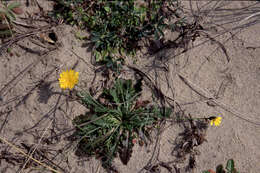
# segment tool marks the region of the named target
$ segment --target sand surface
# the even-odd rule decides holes
[[[118,158],[113,162],[119,173],[156,172],[171,172],[175,173],[189,172],[200,173],[204,170],[210,169],[215,170],[217,165],[226,163],[228,159],[234,159],[236,168],[242,173],[258,173],[260,169],[260,41],[260,3],[243,1],[209,1],[183,1],[182,3],[187,20],[203,27],[194,41],[190,41],[186,46],[187,51],[183,53],[184,48],[173,49],[163,49],[152,56],[140,54],[135,65],[148,75],[165,96],[171,98],[180,105],[185,114],[195,118],[214,116],[219,116],[223,117],[220,127],[209,126],[204,133],[206,141],[199,145],[194,145],[193,150],[181,158],[176,157],[176,153],[180,150],[179,142],[182,133],[185,129],[182,125],[175,122],[167,122],[158,138],[155,130],[153,136],[153,142],[147,146],[135,145],[130,162],[124,166]],[[80,81],[77,89],[95,87],[96,89],[104,83],[104,79],[99,72],[95,74],[93,69],[98,68],[91,65],[91,51],[81,45],[85,42],[78,40],[73,36],[77,29],[64,24],[49,28],[58,38],[56,46],[40,42],[36,35],[22,39],[11,46],[12,54],[5,51],[0,57],[0,136],[28,153],[36,148],[44,153],[51,161],[51,165],[61,172],[78,173],[86,173],[106,172],[96,158],[80,158],[75,155],[76,142],[72,143],[66,139],[72,132],[52,138],[49,138],[72,128],[72,119],[86,111],[85,107],[63,95],[57,80],[61,71],[68,68],[73,68],[80,73]],[[51,172],[30,161],[28,168],[23,168],[26,159],[16,150],[2,142],[0,146],[0,173],[29,172]],[[35,15],[39,12],[39,8],[33,4],[27,7],[23,3],[24,11]],[[52,10],[52,2],[41,0],[37,0],[44,10]],[[195,157],[195,169],[188,169],[189,160]],[[174,40],[176,33],[166,33],[167,38]],[[17,161],[9,162],[7,158],[17,158]],[[43,160],[37,153],[31,155]],[[148,90],[144,97],[150,97]],[[27,151],[25,145],[30,146]]]

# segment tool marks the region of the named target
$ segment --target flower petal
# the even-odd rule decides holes
[[[64,89],[68,89],[72,90],[78,82],[79,74],[78,72],[74,72],[76,71],[69,69],[71,70],[66,70],[61,73],[60,76],[59,80],[60,88]]]

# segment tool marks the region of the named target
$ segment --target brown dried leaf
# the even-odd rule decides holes
[[[40,39],[41,38],[45,41],[49,43],[50,43],[54,44],[55,42],[46,35],[47,34],[41,33],[40,35]]]
[[[12,10],[15,14],[19,15],[23,14],[23,12],[22,8],[18,7],[14,8]]]
[[[4,30],[9,29],[9,26],[6,24],[0,24],[0,30]]]
[[[210,169],[211,170],[207,170],[211,173],[216,173],[216,172]]]
[[[135,105],[135,109],[137,109],[141,107],[146,107],[148,103],[149,105],[150,101],[146,100],[142,101],[143,100],[138,100]]]

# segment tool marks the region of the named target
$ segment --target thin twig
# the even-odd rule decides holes
[[[49,128],[51,124],[53,121],[54,120],[51,120],[47,128],[46,127],[41,137],[38,142],[38,143],[35,147],[33,151],[30,153],[29,157],[33,157],[32,156],[38,147],[43,138],[45,134]],[[25,167],[29,161],[31,159],[29,158],[28,158],[21,169],[22,170],[18,172],[21,173],[22,173],[22,171]]]
[[[28,25],[25,23],[18,22],[16,21],[11,21],[15,24],[18,25],[29,28],[32,28],[36,29],[37,27],[32,25]]]
[[[206,90],[200,87],[188,80],[181,74],[179,73],[178,75],[181,80],[191,89],[196,93],[209,101],[211,101],[215,104],[228,112],[229,112],[235,116],[245,121],[253,124],[256,125],[260,126],[260,122],[255,122],[251,120],[244,118],[242,118],[247,116],[238,112],[233,108],[231,108],[225,104],[215,99],[215,97]]]
[[[14,149],[30,159],[34,161],[40,165],[46,168],[51,171],[55,172],[56,173],[62,173],[58,171],[43,163],[42,163],[39,161],[30,156],[20,149],[11,143],[7,141],[7,140],[0,136],[0,140],[2,141]]]
[[[253,17],[257,15],[260,15],[260,12],[256,12],[258,13],[255,13],[247,17],[240,22],[241,23],[242,23],[247,20],[248,20]]]
[[[28,32],[30,33],[21,34],[13,38],[1,45],[0,50],[0,55],[2,55],[3,50],[9,46],[27,37],[38,34],[38,33],[50,31],[52,27],[51,25],[47,25],[35,30],[36,31]]]
[[[47,55],[51,52],[57,49],[55,47],[54,49],[47,51],[49,52],[44,52],[43,55],[39,58],[38,58],[35,60],[21,71],[10,81],[6,84],[5,84],[3,88],[0,89],[0,97],[6,96],[5,95],[7,91],[8,90],[9,90],[19,82],[20,82],[20,80],[31,68],[36,66],[42,59],[46,58]]]
[[[75,56],[81,60],[89,67],[93,70],[95,71],[95,69],[92,64],[89,63],[77,54],[72,50],[69,51],[75,55]]]

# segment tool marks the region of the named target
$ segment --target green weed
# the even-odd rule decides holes
[[[98,99],[94,99],[90,94],[84,93],[78,94],[82,98],[82,102],[90,111],[85,114],[75,118],[73,122],[77,129],[74,135],[80,139],[78,146],[78,153],[83,153],[89,156],[95,155],[102,160],[103,166],[107,167],[111,166],[111,162],[118,152],[123,163],[127,164],[131,156],[132,148],[134,145],[134,140],[138,140],[144,142],[149,138],[149,129],[156,125],[160,119],[166,118],[170,116],[171,112],[171,108],[160,108],[159,106],[153,105],[148,106],[149,101],[142,101],[138,99],[141,91],[141,81],[137,82],[134,86],[131,80],[117,79],[113,87],[109,89],[105,89],[103,93]]]
[[[153,0],[143,1],[131,0],[121,1],[117,0],[113,1],[101,0],[97,1],[91,0],[86,1],[80,0],[59,0],[55,9],[55,17],[64,19],[68,23],[72,25],[76,25],[83,29],[87,29],[91,35],[89,39],[94,46],[94,55],[97,62],[103,61],[105,59],[109,56],[113,58],[122,55],[135,55],[136,51],[140,48],[138,42],[145,38],[154,39],[158,40],[164,36],[164,30],[167,28],[172,28],[177,23],[169,24],[170,18],[177,12],[171,9],[176,9],[177,4],[177,0]]]
[[[20,4],[21,3],[15,2],[13,2],[9,4],[6,3],[0,4],[0,37],[2,37],[11,36],[14,31],[12,29],[13,21],[17,20],[16,19],[15,15],[17,14],[21,14],[22,12],[23,11],[19,8]]]
[[[239,173],[235,168],[234,160],[233,159],[229,159],[227,162],[225,170],[224,171],[223,165],[218,165],[216,168],[216,173]],[[215,173],[215,172],[211,170],[206,170],[208,171],[204,171],[201,173]]]

